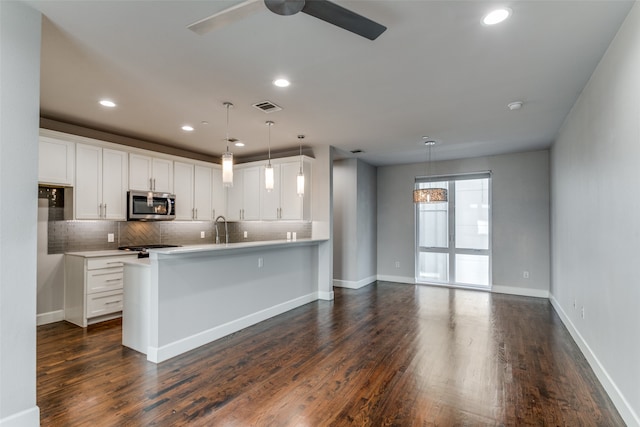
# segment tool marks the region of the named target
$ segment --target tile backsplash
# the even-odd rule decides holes
[[[160,222],[114,221],[98,220],[94,221],[78,220],[67,221],[52,220],[48,221],[48,254],[58,254],[66,252],[100,250],[114,250],[121,246],[152,244],[173,244],[178,245],[209,244],[215,242],[215,230],[214,223],[210,221],[174,221]],[[228,222],[229,236],[229,242],[280,240],[286,239],[287,232],[296,232],[298,239],[311,237],[312,223],[307,222],[246,221],[244,222]],[[224,224],[219,222],[220,241],[224,243]],[[107,242],[108,233],[114,233],[114,243]],[[203,230],[205,234],[205,239],[200,237]],[[248,238],[243,238],[246,230]]]

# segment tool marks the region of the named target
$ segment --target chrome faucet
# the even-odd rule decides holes
[[[215,224],[214,222],[215,227],[216,237],[216,244],[220,243],[219,237],[218,224],[219,220],[220,220],[224,221],[225,231],[225,236],[226,244],[230,243],[229,242],[229,237],[227,221],[225,217],[221,215],[215,219]]]

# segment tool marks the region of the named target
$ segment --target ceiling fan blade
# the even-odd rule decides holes
[[[199,35],[203,35],[207,33],[242,19],[264,8],[264,4],[262,0],[248,0],[223,10],[203,19],[188,25],[187,28]]]
[[[370,40],[374,40],[388,28],[386,27],[354,12],[353,12],[327,0],[307,0],[301,11],[305,13],[320,19],[366,38]]]

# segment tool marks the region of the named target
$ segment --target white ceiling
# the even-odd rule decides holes
[[[305,14],[277,16],[266,9],[200,37],[185,26],[239,2],[237,1],[64,1],[28,1],[44,13],[42,50],[41,107],[43,116],[216,156],[225,150],[225,100],[236,105],[230,112],[230,135],[247,143],[245,148],[231,147],[237,157],[266,153],[268,132],[264,121],[272,119],[272,150],[297,148],[297,134],[306,134],[306,146],[331,144],[344,151],[363,150],[359,157],[375,165],[421,162],[426,158],[422,137],[426,135],[441,142],[432,152],[435,159],[450,159],[532,150],[548,147],[632,5],[634,1],[473,1],[335,0],[340,4],[389,28],[373,42]],[[483,15],[497,5],[508,5],[514,12],[509,20],[492,28],[480,24]],[[268,115],[250,105],[267,99],[284,108]],[[272,85],[272,79],[285,75],[293,83],[286,90]],[[96,102],[105,96],[119,103],[116,109],[105,109]],[[518,100],[525,102],[521,111],[509,111],[506,104]],[[188,134],[179,128],[187,122],[196,129]]]

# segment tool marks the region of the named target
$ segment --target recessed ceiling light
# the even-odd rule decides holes
[[[510,102],[507,106],[509,110],[513,111],[521,109],[523,105],[523,102],[521,101],[513,101],[515,102]]]
[[[190,132],[194,130],[194,128],[192,126],[188,125],[183,125],[181,128],[183,131]]]
[[[112,108],[116,106],[116,104],[112,101],[107,99],[103,99],[98,102],[102,105],[102,106]]]
[[[237,147],[243,147],[246,145],[242,142],[240,141],[236,141],[234,145]]]
[[[287,87],[291,84],[290,83],[287,79],[281,78],[279,78],[275,80],[274,79],[273,83],[275,86],[282,87]]]
[[[511,15],[511,10],[507,8],[501,8],[492,11],[484,17],[482,22],[486,25],[494,25],[504,21]]]

